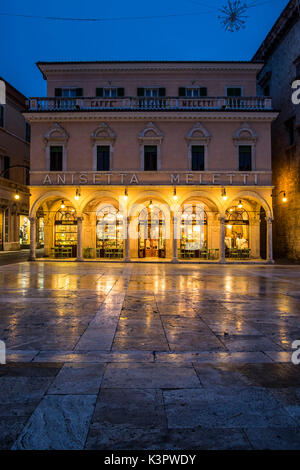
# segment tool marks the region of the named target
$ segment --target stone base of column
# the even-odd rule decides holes
[[[220,259],[219,262],[221,264],[226,264],[226,259]]]
[[[174,264],[177,264],[178,263],[178,259],[177,258],[173,258],[171,262]]]
[[[272,265],[275,264],[275,261],[272,259],[268,260],[267,259],[267,263]]]
[[[84,261],[83,258],[76,258],[76,262],[83,262]]]
[[[31,254],[28,259],[28,261],[36,261],[36,257],[35,256],[31,256]]]

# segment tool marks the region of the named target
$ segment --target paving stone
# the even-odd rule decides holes
[[[114,363],[107,366],[102,383],[102,388],[179,388],[188,387],[186,388],[200,387],[200,383],[197,377],[195,370],[190,366],[185,366],[165,364],[116,364]]]
[[[162,395],[160,390],[148,389],[107,389],[103,388],[97,400],[96,406],[92,421],[93,423],[119,425],[125,425],[129,428],[140,428],[155,427],[162,428],[166,426],[166,420]]]
[[[27,423],[13,446],[14,450],[24,450],[28,449],[35,450],[61,450],[65,449],[72,450],[78,450],[83,449],[89,427],[91,418],[96,400],[96,396],[90,395],[69,395],[61,396],[49,395],[44,398]]]
[[[291,427],[295,427],[296,423],[271,395],[263,389],[255,388],[241,388],[213,387],[209,388],[177,390],[167,391],[163,392],[169,428],[188,428],[192,426],[200,426],[206,428],[278,427],[282,426]]]
[[[105,367],[104,364],[78,363],[80,364],[66,364],[59,373],[48,391],[49,394],[82,394],[89,395],[98,394],[100,387]]]
[[[18,436],[21,432],[27,420],[27,417],[3,417],[3,415],[0,419],[0,450],[5,450],[10,449],[13,444]]]
[[[251,444],[255,450],[294,450],[299,451],[300,441],[300,431],[299,427],[290,428],[279,427],[281,428],[255,428],[245,429],[245,432]]]

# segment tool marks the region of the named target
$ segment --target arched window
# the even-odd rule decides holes
[[[139,221],[138,230],[139,234],[138,255],[141,258],[147,257],[160,258],[165,258],[166,254],[166,248],[165,219],[163,211],[158,207],[154,206],[151,201],[150,206],[143,208],[139,215]]]
[[[96,247],[97,257],[102,258],[123,258],[123,216],[115,207],[110,205],[99,209],[96,215]]]
[[[237,207],[239,206],[234,206],[227,210],[226,213],[225,241],[226,251],[226,256],[235,258],[244,257],[249,257],[250,252],[249,235],[249,216],[247,211],[243,208]]]
[[[207,258],[208,254],[207,249],[207,215],[203,207],[203,204],[191,204],[185,205],[181,216],[180,235],[180,258],[191,258],[189,259],[198,258]]]
[[[77,217],[75,209],[71,206],[66,206],[58,210],[55,215],[55,248],[64,248],[69,250],[72,257],[76,257],[77,253]],[[66,249],[66,255],[68,254]]]

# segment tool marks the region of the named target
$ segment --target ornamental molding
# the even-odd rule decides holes
[[[48,130],[44,136],[45,142],[48,143],[49,141],[62,142],[67,142],[69,139],[69,135],[62,125],[57,122],[54,122],[50,129]]]
[[[249,124],[245,122],[242,125],[235,133],[233,139],[235,143],[245,142],[249,142],[256,143],[258,137],[257,133],[253,130]]]
[[[24,115],[29,122],[48,122],[53,123],[53,121],[70,122],[77,122],[98,121],[105,120],[121,122],[124,121],[144,121],[150,119],[157,121],[195,121],[195,113],[180,113],[172,112],[156,114],[142,113],[135,114],[131,113],[126,114],[117,112],[109,114],[110,113],[99,113],[95,112],[75,113],[77,112],[63,113],[59,112],[39,113],[34,112],[32,113],[24,113]],[[201,117],[201,121],[213,122],[216,121],[236,121],[240,122],[243,120],[254,122],[273,122],[278,116],[278,112],[253,112],[246,114],[247,113],[234,112],[229,114],[227,113],[199,113],[197,117]]]
[[[185,138],[188,143],[192,141],[196,141],[201,142],[205,144],[207,144],[210,142],[211,136],[210,132],[199,122],[197,122],[190,130],[187,134]]]
[[[91,133],[91,140],[95,143],[99,141],[109,141],[112,143],[114,143],[116,139],[116,134],[111,128],[109,125],[103,122]]]
[[[139,138],[138,139],[140,144],[146,143],[153,142],[161,144],[162,141],[164,137],[164,135],[156,125],[155,123],[151,122],[149,122],[143,129],[139,134]]]

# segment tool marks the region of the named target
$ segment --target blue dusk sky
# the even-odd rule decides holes
[[[287,4],[289,0],[241,0],[245,3],[255,5],[248,9],[245,29],[234,33],[226,32],[218,19],[219,10],[228,0],[153,0],[149,3],[138,0],[104,2],[100,0],[52,0],[48,2],[39,0],[2,0],[0,7],[0,75],[27,96],[44,96],[46,92],[46,84],[35,64],[38,61],[131,60],[250,60],[281,12]],[[3,14],[18,15],[83,18],[102,18],[111,20],[97,22],[87,22],[52,20],[3,15]],[[162,18],[144,18],[149,17],[159,16]]]

